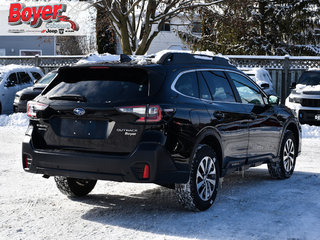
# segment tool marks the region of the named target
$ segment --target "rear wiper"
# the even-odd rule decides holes
[[[61,100],[76,101],[86,102],[87,101],[85,97],[80,95],[55,95],[48,98],[51,100]]]

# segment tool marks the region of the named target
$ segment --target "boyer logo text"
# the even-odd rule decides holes
[[[26,7],[26,5],[22,3],[12,3],[10,5],[9,16],[8,21],[9,25],[19,25],[23,23],[30,25],[33,28],[39,28],[45,22],[49,23],[52,22],[65,22],[69,23],[74,31],[80,30],[78,24],[73,21],[71,21],[69,17],[62,15],[63,12],[66,12],[67,6],[68,5],[62,4],[50,5],[40,6]]]

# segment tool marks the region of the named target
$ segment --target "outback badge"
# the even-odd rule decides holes
[[[78,116],[81,116],[85,114],[85,110],[82,108],[75,108],[73,111],[74,114]]]

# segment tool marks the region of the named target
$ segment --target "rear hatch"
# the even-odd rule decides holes
[[[56,78],[44,91],[38,101],[48,106],[42,111],[38,113],[37,117],[40,117],[40,123],[36,124],[36,132],[43,142],[39,141],[38,148],[44,148],[111,153],[118,154],[127,154],[133,151],[137,145],[144,130],[145,126],[146,116],[149,106],[147,105],[148,99],[149,85],[148,74],[146,70],[137,68],[105,67],[74,67],[61,70]]]

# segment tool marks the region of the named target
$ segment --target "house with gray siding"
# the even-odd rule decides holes
[[[56,38],[53,36],[0,36],[0,56],[31,56],[38,55],[56,55]]]

